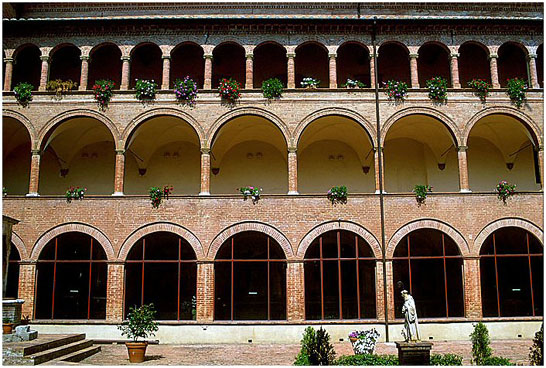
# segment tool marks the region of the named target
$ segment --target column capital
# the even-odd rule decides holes
[[[384,147],[379,147],[375,146],[377,147],[373,147],[373,151],[376,152],[378,151],[378,147],[383,153]]]
[[[32,149],[31,152],[32,155],[39,155],[37,156],[41,155],[41,150],[37,149],[39,150]]]
[[[202,155],[203,154],[210,154],[210,150],[211,152],[210,148],[202,148],[200,150]]]
[[[288,149],[288,153],[297,153],[297,148],[295,147],[289,147]]]
[[[253,59],[254,56],[253,53],[246,53],[245,56],[246,59]]]
[[[130,61],[131,57],[126,55],[124,56],[122,56],[121,59],[123,61]]]
[[[544,149],[544,145],[538,145],[536,148],[537,151],[543,151]]]
[[[466,152],[468,148],[468,146],[458,146],[457,149],[460,152]]]
[[[41,61],[49,61],[50,58],[49,55],[41,55],[40,58]]]
[[[493,59],[493,58],[497,59],[498,58],[498,54],[494,53],[490,53],[489,55],[489,59]]]
[[[161,57],[161,59],[171,59],[171,55],[167,55],[163,54]]]
[[[295,58],[296,54],[294,53],[286,53],[286,57],[289,58]]]
[[[530,54],[526,57],[529,59],[537,59],[537,54]]]
[[[211,60],[213,59],[213,55],[211,54],[204,54],[203,57],[205,59],[211,59]]]
[[[117,155],[124,155],[125,153],[125,149],[116,149],[115,151]]]
[[[5,59],[4,57],[4,62],[7,63],[11,63],[15,60],[14,59],[10,57],[6,57]]]
[[[90,60],[90,56],[88,55],[82,55],[81,57],[80,55],[80,60],[85,61],[83,60],[88,61]]]
[[[337,58],[337,53],[329,53],[328,56],[330,58]]]
[[[411,58],[415,58],[416,60],[419,56],[419,54],[417,53],[410,53],[409,56]]]
[[[458,53],[451,53],[450,56],[452,58],[459,58],[460,56],[460,54]]]

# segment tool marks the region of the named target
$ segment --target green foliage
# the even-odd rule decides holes
[[[455,354],[449,354],[449,353],[444,355],[438,354],[432,354],[430,358],[430,365],[439,366],[462,366],[463,357]]]
[[[301,341],[301,349],[295,360],[294,365],[330,365],[334,364],[335,358],[335,352],[333,347],[330,342],[330,335],[321,327],[316,331],[310,326],[305,329],[303,337]]]
[[[17,84],[14,88],[14,93],[16,100],[17,98],[18,103],[24,107],[26,107],[31,100],[32,102],[32,91],[34,88],[33,84],[22,82]]]
[[[387,81],[382,83],[384,88],[385,88],[385,92],[389,99],[390,100],[400,101],[404,101],[407,97],[408,85],[404,82],[392,80]]]
[[[364,354],[358,354],[356,355],[342,356],[334,362],[335,365],[346,366],[394,366],[399,365],[398,357],[394,355],[386,355]]]
[[[544,344],[543,339],[543,325],[542,323],[540,330],[536,332],[533,340],[533,344],[530,348],[529,359],[531,365],[540,366],[544,366],[543,351]]]
[[[474,91],[475,95],[479,97],[482,102],[486,102],[486,98],[489,94],[489,91],[492,87],[492,85],[482,79],[473,79],[467,83],[468,87],[469,87],[475,90]]]
[[[503,180],[498,183],[500,184],[497,184],[496,188],[498,199],[502,200],[504,204],[506,204],[506,200],[511,196],[515,194],[515,192],[516,184],[512,185],[507,182]]]
[[[364,83],[358,80],[355,80],[347,79],[346,83],[342,84],[342,87],[351,88],[365,88],[366,86]]]
[[[65,193],[65,197],[68,203],[69,203],[73,200],[71,199],[76,199],[83,200],[87,188],[74,187],[70,187]]]
[[[97,80],[92,88],[94,92],[94,97],[98,104],[100,109],[104,111],[108,105],[110,101],[113,94],[113,90],[115,86],[115,82],[111,80]]]
[[[430,99],[440,103],[447,103],[447,80],[443,78],[438,76],[426,81],[426,86],[429,90],[429,97]]]
[[[171,194],[173,190],[173,186],[169,186],[167,185],[162,188],[162,189],[158,187],[151,187],[149,190],[150,198],[152,205],[153,208],[159,208],[163,198],[168,199],[169,195]]]
[[[220,80],[218,90],[219,96],[230,103],[233,103],[240,98],[241,94],[240,93],[241,85],[235,80],[231,78],[228,79],[224,78]]]
[[[136,91],[135,95],[138,100],[143,101],[156,99],[155,98],[158,85],[154,80],[142,80],[136,79],[135,91]]]
[[[183,79],[177,79],[174,84],[174,92],[176,97],[179,102],[184,103],[191,107],[195,106],[197,94],[198,92],[197,83],[192,79],[188,76]]]
[[[301,87],[306,88],[317,88],[321,81],[316,79],[312,77],[304,77],[301,83]]]
[[[509,96],[513,103],[519,108],[526,102],[526,92],[528,88],[526,81],[516,78],[511,79],[507,79],[507,87],[506,85],[507,90],[506,92]]]
[[[416,199],[418,206],[420,206],[425,203],[427,195],[428,192],[432,192],[432,186],[426,185],[415,185],[413,192],[415,193]]]
[[[491,366],[511,366],[516,365],[510,361],[510,359],[502,357],[490,356],[492,357],[485,358],[482,365]]]
[[[77,88],[78,84],[79,83],[74,82],[71,80],[64,81],[60,79],[55,79],[57,80],[52,80],[47,83],[46,88],[49,91],[54,91],[56,94],[57,98],[61,98],[63,93],[65,93],[75,88]]]
[[[348,194],[346,186],[333,186],[327,193],[327,197],[331,202],[334,206],[336,203],[340,203],[344,204],[347,203],[347,196]]]
[[[263,80],[262,87],[262,92],[264,97],[268,99],[279,98],[282,96],[283,90],[283,85],[281,81],[277,78],[271,78],[264,81]]]
[[[251,197],[253,204],[255,204],[259,201],[262,190],[262,188],[254,187],[255,186],[251,186],[247,187],[244,187],[238,188],[239,192],[243,195],[243,199],[246,201],[248,197]]]
[[[152,302],[148,305],[143,305],[139,307],[134,306],[130,308],[126,321],[116,327],[121,331],[122,336],[126,336],[134,341],[137,341],[139,337],[144,339],[150,336],[155,336],[155,333],[158,329],[158,324],[155,320],[155,316],[156,312]]]
[[[490,340],[488,331],[486,326],[481,322],[474,325],[474,329],[470,336],[472,344],[472,363],[475,365],[486,365],[487,359],[491,357],[492,353],[492,349],[490,347]]]

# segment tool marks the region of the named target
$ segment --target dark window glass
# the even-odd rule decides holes
[[[57,260],[90,260],[91,244],[91,238],[86,234],[74,232],[62,234],[57,237]],[[95,246],[100,246],[95,240]]]
[[[267,262],[234,262],[234,276],[233,281],[234,293],[233,300],[234,320],[264,320],[268,319],[267,313],[268,309],[267,304],[268,300],[267,271]]]
[[[338,261],[323,261],[324,279],[324,319],[340,319],[339,302],[339,294]]]
[[[309,261],[305,263],[305,271],[304,275],[305,279],[305,298],[306,318],[309,320],[317,320],[321,319],[321,276],[320,261]]]
[[[54,296],[55,300],[54,319],[87,319],[87,307],[89,288],[89,272],[90,268],[88,263],[57,263],[55,290]]]
[[[334,258],[334,259],[338,258],[338,250],[337,231],[332,231],[326,233],[322,235],[322,257],[325,258]]]
[[[53,291],[54,269],[54,263],[38,263],[36,267],[37,277],[36,292],[35,315],[35,319],[52,319],[52,303]]]
[[[91,268],[92,273],[91,276],[92,283],[90,303],[91,303],[90,312],[91,313],[90,318],[93,319],[105,319],[106,317],[107,272],[107,263],[94,263]]]
[[[271,305],[270,309],[270,320],[281,320],[286,319],[286,262],[272,262],[269,264],[270,270],[270,301]]]
[[[360,277],[359,281],[360,291],[360,318],[376,318],[376,292],[375,294],[376,276],[375,261],[367,261],[359,260],[359,273]]]
[[[463,292],[464,288],[463,283],[463,259],[446,259],[447,291],[447,295],[449,311],[449,316],[464,316],[464,297]]]
[[[321,238],[317,238],[311,243],[306,252],[305,257],[307,259],[319,259],[320,257],[320,252],[319,239]]]
[[[141,305],[142,286],[142,263],[128,263],[125,267],[125,271],[126,275],[125,280],[125,319],[130,308],[137,307]]]
[[[342,293],[342,315],[344,319],[354,319],[358,318],[357,285],[357,271],[356,269],[357,261],[341,261]]]
[[[497,292],[495,272],[495,262],[494,258],[482,258],[480,261],[480,270],[481,288],[482,306],[483,316],[486,317],[498,316],[497,303]]]
[[[245,232],[239,233],[234,236],[234,259],[267,259],[267,235],[262,233],[249,231],[250,232]]]
[[[229,262],[215,262],[215,302],[214,306],[215,310],[215,320],[231,320],[231,270],[232,264]]]
[[[544,290],[543,257],[533,256],[535,257],[531,257],[531,263],[534,299],[534,304],[535,316],[543,316],[543,303],[544,299],[543,294]]]
[[[179,256],[179,236],[175,234],[166,232],[158,232],[147,235],[145,238],[145,260],[178,260]]]
[[[178,296],[178,263],[147,263],[144,267],[144,304],[153,303],[157,313],[157,320],[177,320]]]
[[[197,282],[196,278],[197,274],[197,263],[182,263],[181,266],[180,291],[180,319],[185,320],[196,320],[196,292]]]
[[[5,298],[18,298],[19,271],[19,264],[20,258],[19,253],[15,245],[10,242],[10,252],[8,269],[6,285],[6,291],[4,295]]]
[[[417,309],[421,317],[443,317],[447,316],[446,309],[446,292],[444,280],[444,268],[442,259],[416,259],[411,261],[412,291],[411,293],[415,301]]]
[[[127,260],[142,260],[143,258],[143,241],[142,239],[135,243],[129,252],[128,257],[127,255]]]
[[[356,240],[355,242],[356,236],[348,232],[340,232],[340,252],[341,250],[340,257],[343,258],[356,258]]]

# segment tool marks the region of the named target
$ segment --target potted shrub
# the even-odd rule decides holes
[[[220,80],[218,90],[219,96],[225,101],[232,104],[236,102],[240,97],[240,93],[241,85],[235,80],[231,78],[228,79],[224,78]]]
[[[342,87],[344,87],[348,89],[351,88],[365,88],[366,86],[364,83],[358,80],[355,80],[347,79],[346,83],[342,84]]]
[[[515,184],[513,185],[509,184],[507,181],[501,180],[498,185],[497,183],[496,189],[498,198],[503,201],[504,204],[506,204],[506,200],[510,197],[515,194],[515,190],[516,186]]]
[[[250,196],[253,204],[256,204],[259,200],[262,189],[257,187],[251,186],[247,187],[243,187],[239,188],[238,189],[243,196],[243,199],[246,201]]]
[[[334,186],[327,192],[327,196],[328,200],[330,200],[333,205],[340,203],[344,204],[347,203],[347,190],[346,186]]]
[[[4,317],[3,320],[3,334],[11,334],[13,330],[14,323],[13,322],[10,318]]]
[[[447,80],[443,78],[438,76],[439,77],[434,77],[426,81],[426,86],[429,91],[429,98],[434,101],[438,103],[447,103]]]
[[[94,92],[94,97],[100,109],[103,111],[105,110],[109,103],[113,94],[113,90],[115,86],[115,82],[111,80],[97,80],[92,88]]]
[[[311,77],[304,77],[301,83],[301,85],[303,88],[312,89],[316,89],[320,83],[320,80],[315,79]]]
[[[33,84],[22,82],[17,84],[14,88],[14,94],[16,99],[21,106],[26,107],[31,100],[32,102],[32,91],[34,88]]]
[[[154,100],[156,96],[157,87],[158,87],[157,83],[153,80],[142,80],[136,79],[135,91],[135,97],[142,102]]]
[[[145,341],[138,341],[139,338],[145,339],[149,336],[155,336],[155,333],[158,329],[158,324],[155,320],[155,316],[156,312],[152,303],[148,305],[143,305],[137,308],[136,306],[131,307],[127,316],[127,320],[118,326],[122,336],[126,336],[133,340],[126,343],[130,363],[140,363],[144,361],[146,349],[148,343]]]
[[[393,100],[397,102],[400,102],[405,100],[407,96],[408,87],[407,83],[393,80],[388,81],[383,83],[383,87],[385,88],[385,92],[389,99],[389,100]]]
[[[281,81],[277,78],[271,78],[264,81],[263,80],[262,86],[262,90],[263,96],[269,100],[273,99],[274,98],[279,98],[282,96],[283,90],[283,85]]]
[[[175,96],[178,102],[185,104],[191,107],[195,106],[197,94],[198,92],[197,83],[192,79],[188,76],[183,79],[177,79],[174,84],[174,90]]]
[[[492,87],[492,85],[482,79],[473,79],[467,83],[468,87],[472,88],[474,90],[474,94],[479,97],[482,102],[485,102],[490,90]]]
[[[48,91],[52,91],[55,92],[57,98],[61,98],[63,94],[73,89],[77,88],[78,84],[78,83],[74,82],[71,80],[64,81],[60,79],[55,79],[57,80],[52,80],[47,83],[46,88]]]
[[[159,208],[163,198],[167,199],[167,201],[170,194],[171,194],[173,190],[173,186],[169,186],[167,185],[162,188],[156,187],[151,187],[149,191],[151,203],[153,208]]]
[[[418,204],[419,207],[423,204],[425,203],[427,195],[428,192],[432,192],[432,186],[426,185],[415,185],[413,191],[415,194],[416,200]]]
[[[519,108],[526,102],[526,92],[528,88],[527,84],[524,80],[516,78],[511,79],[507,79],[507,89],[506,93],[507,93],[514,104]]]
[[[65,196],[68,203],[69,203],[74,199],[83,200],[87,188],[71,187],[66,191]]]

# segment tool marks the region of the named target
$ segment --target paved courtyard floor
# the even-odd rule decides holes
[[[291,365],[300,348],[300,344],[221,344],[199,345],[160,345],[148,345],[147,360],[141,364],[148,365]],[[532,340],[495,340],[491,345],[494,355],[510,358],[514,362],[519,365],[529,365],[528,358],[529,348],[532,344]],[[126,348],[123,344],[117,345],[101,345],[101,352],[80,362],[80,364],[91,365],[129,365]],[[432,352],[441,354],[452,353],[464,356],[464,365],[470,365],[471,349],[471,341],[452,341],[448,342],[434,341]],[[350,342],[339,342],[333,344],[336,352],[336,357],[353,354]],[[376,349],[376,354],[397,354],[396,347],[392,344],[379,343]]]

